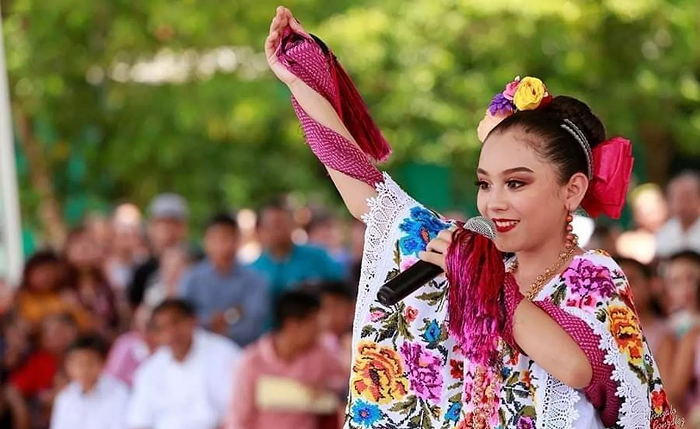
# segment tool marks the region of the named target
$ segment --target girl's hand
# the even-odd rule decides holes
[[[291,87],[295,83],[299,79],[283,66],[277,59],[276,52],[281,42],[283,33],[288,27],[298,33],[308,34],[294,17],[289,9],[279,6],[270,26],[269,34],[265,42],[265,52],[270,68],[280,81]]]
[[[433,264],[439,266],[444,270],[446,270],[445,261],[445,254],[452,241],[454,228],[450,228],[442,231],[431,241],[428,243],[426,251],[420,252],[418,257],[422,260]]]

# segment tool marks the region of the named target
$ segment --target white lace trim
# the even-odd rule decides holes
[[[353,337],[355,342],[359,340],[363,323],[371,305],[376,299],[376,292],[381,285],[375,278],[378,273],[385,273],[384,265],[392,261],[392,251],[387,252],[387,245],[390,245],[390,235],[394,228],[394,224],[402,219],[401,213],[408,207],[417,205],[416,201],[400,188],[387,173],[383,173],[384,181],[376,185],[377,196],[366,200],[369,210],[362,218],[366,225],[364,248],[353,328]]]
[[[532,379],[535,386],[535,395],[536,425],[537,429],[574,429],[574,423],[579,417],[579,413],[575,406],[580,399],[580,393],[566,385],[554,377],[541,367],[534,362],[532,368],[533,375]]]
[[[625,398],[620,410],[618,425],[627,429],[646,429],[650,427],[651,407],[646,387],[640,386],[640,382],[628,367],[628,361],[625,355],[619,351],[615,340],[605,324],[596,319],[594,315],[576,307],[562,307],[565,311],[585,321],[595,334],[601,338],[599,348],[607,353],[603,362],[613,366],[612,379],[618,385],[616,396]]]

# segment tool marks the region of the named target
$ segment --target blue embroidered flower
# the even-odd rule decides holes
[[[373,404],[369,404],[363,400],[359,400],[352,405],[352,421],[364,427],[371,427],[382,418],[381,412],[378,406]]]
[[[434,343],[440,340],[441,334],[441,328],[436,320],[432,320],[428,325],[427,328],[422,336],[428,343]]]
[[[510,373],[511,373],[511,369],[508,367],[503,367],[501,370],[501,374],[504,379],[509,377]]]
[[[401,252],[405,255],[413,255],[417,256],[419,252],[425,250],[428,242],[434,238],[440,231],[449,227],[449,224],[441,220],[434,214],[428,210],[422,207],[413,207],[410,212],[410,218],[405,219],[400,225],[398,229],[407,234],[399,239],[399,244]]]
[[[457,422],[459,419],[462,407],[461,403],[452,403],[447,411],[445,415],[445,419],[450,421]]]

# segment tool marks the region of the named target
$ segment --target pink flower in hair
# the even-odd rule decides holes
[[[506,85],[505,89],[503,92],[503,96],[507,99],[511,101],[514,99],[515,92],[516,92],[521,80],[519,76],[518,76],[513,81]]]

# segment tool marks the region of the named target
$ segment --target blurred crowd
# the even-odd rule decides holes
[[[213,214],[204,226],[201,243],[194,243],[189,234],[188,202],[177,194],[160,194],[151,201],[144,220],[133,205],[118,206],[111,218],[89,217],[81,227],[71,230],[62,250],[40,250],[27,259],[19,286],[3,285],[0,304],[3,320],[0,348],[2,355],[2,395],[0,399],[0,428],[167,429],[264,428],[339,428],[349,378],[351,329],[365,227],[361,222],[343,220],[322,209],[295,209],[282,197],[254,212]],[[295,392],[292,401],[278,392]]]
[[[160,194],[151,201],[143,220],[134,206],[119,206],[110,218],[89,217],[82,226],[70,232],[62,250],[39,250],[27,260],[20,285],[1,287],[0,308],[3,320],[0,348],[2,355],[2,395],[0,399],[0,429],[81,428],[128,429],[314,429],[339,428],[348,386],[353,313],[363,247],[364,224],[341,219],[322,209],[293,209],[283,197],[253,212],[213,214],[204,227],[202,241],[192,246],[187,200],[175,194]],[[638,187],[629,195],[635,227],[624,232],[617,224],[598,223],[587,247],[604,249],[615,256],[630,282],[643,329],[659,367],[669,398],[679,415],[700,422],[700,320],[700,175],[685,171],[663,189],[650,183]]]

